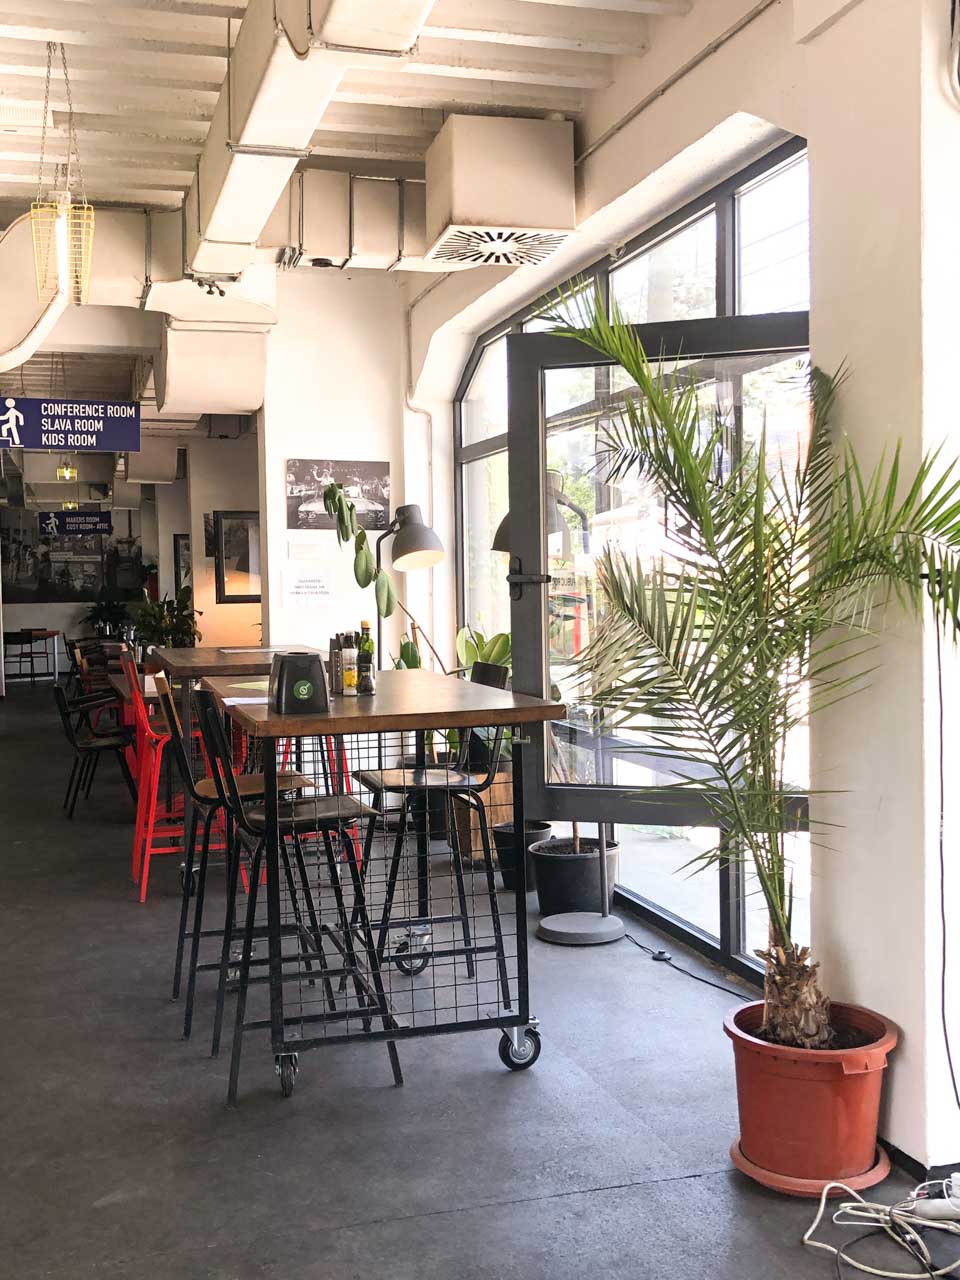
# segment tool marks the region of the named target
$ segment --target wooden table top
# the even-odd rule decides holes
[[[45,640],[55,638],[61,634],[59,630],[45,629],[31,628],[27,629],[35,640],[43,639]]]
[[[397,730],[468,728],[541,722],[563,718],[566,712],[564,705],[504,690],[500,690],[422,670],[392,670],[379,673],[375,695],[353,697],[333,696],[329,712],[309,715],[274,714],[267,701],[226,706],[228,713],[247,733],[260,738],[315,736],[330,734],[359,734]],[[226,678],[204,679],[202,686],[221,700],[252,694]]]
[[[108,674],[108,684],[116,691],[123,701],[128,702],[132,700],[130,687],[126,676],[122,674]],[[156,690],[150,677],[141,675],[140,680],[141,693],[146,702],[155,702],[159,700]]]
[[[270,648],[212,647],[175,648],[159,647],[151,651],[149,658],[175,679],[196,678],[211,676],[269,675],[275,653],[294,652],[320,653],[314,648],[287,645]]]

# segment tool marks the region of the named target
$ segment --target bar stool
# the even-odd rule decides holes
[[[352,842],[345,838],[344,829],[365,818],[375,819],[374,811],[352,795],[318,795],[284,802],[278,818],[279,856],[295,923],[281,928],[281,934],[298,937],[306,971],[311,972],[315,962],[322,982],[327,1006],[333,1013],[337,1006],[331,979],[344,972],[352,978],[358,1003],[367,1014],[379,1013],[386,1031],[395,1025],[388,1008],[366,908],[363,885]],[[235,836],[252,854],[234,1030],[228,1099],[235,1102],[254,938],[266,936],[266,928],[256,926],[256,908],[266,841],[266,812],[260,808],[245,808],[236,777],[232,772],[225,734],[213,695],[205,691],[194,691],[194,704],[219,797],[233,820]],[[335,905],[345,970],[329,968],[324,951],[324,938],[332,933],[331,926],[322,923],[307,872],[302,836],[321,835]],[[348,918],[331,835],[336,834],[343,842],[359,912],[354,923]],[[218,1053],[232,931],[224,931],[212,1053]],[[376,997],[371,1004],[363,983],[355,947],[355,933],[359,929]],[[403,1082],[395,1043],[386,1042],[395,1083]],[[231,864],[232,883],[228,888],[228,899],[236,895],[237,857]],[[287,841],[291,841],[297,872],[295,880]],[[300,903],[301,894],[306,912],[306,921]]]
[[[191,821],[184,847],[185,860],[182,877],[182,899],[178,931],[172,999],[179,997],[186,939],[190,939],[191,947],[184,1018],[184,1038],[190,1038],[197,973],[202,970],[220,970],[220,962],[199,964],[200,938],[231,936],[234,923],[236,879],[232,871],[233,860],[239,856],[232,830],[232,819],[221,799],[213,776],[195,781],[187,754],[178,711],[166,676],[158,673],[154,678],[160,708],[183,789],[192,799]],[[222,816],[225,823],[225,866],[228,889],[223,929],[202,929],[211,829],[216,816]],[[237,787],[242,798],[262,799],[264,783],[263,774],[242,774],[237,777]],[[197,830],[202,819],[202,838],[192,926],[187,930],[190,899],[193,895],[194,862]],[[301,774],[290,772],[278,775],[278,785],[284,792],[293,792],[310,785],[310,780]],[[228,890],[232,882],[234,892]]]
[[[494,937],[494,949],[504,1005],[509,1009],[511,1001],[484,794],[493,785],[502,754],[503,728],[496,729],[485,768],[477,772],[471,768],[472,731],[459,730],[459,748],[452,763],[431,767],[360,770],[353,774],[362,787],[371,792],[377,817],[382,817],[384,795],[400,796],[401,800],[377,943],[378,960],[383,961],[390,930],[404,928],[408,931],[408,939],[397,946],[390,958],[401,972],[412,977],[425,970],[433,954],[422,938],[431,936],[434,924],[459,923],[463,938],[463,950],[468,976],[473,977],[476,945],[472,937],[464,878],[462,852],[453,806],[454,797],[463,801],[477,814]],[[459,908],[458,914],[436,916],[429,907],[427,913],[396,919],[391,916],[404,849],[408,812],[412,801],[419,797],[426,811],[430,793],[444,793]],[[477,661],[472,667],[470,681],[492,688],[505,689],[509,669]],[[365,871],[372,848],[375,820],[368,827],[365,844],[364,865]],[[423,880],[424,872],[420,867],[417,878]],[[425,882],[429,896],[429,877]]]
[[[137,803],[137,790],[125,757],[130,738],[129,734],[119,729],[108,733],[95,729],[90,720],[91,714],[103,706],[103,699],[97,697],[68,700],[64,691],[59,685],[54,685],[54,697],[66,737],[74,751],[74,760],[63,804],[69,818],[73,818],[79,793],[83,787],[85,797],[89,797],[100,756],[108,751],[116,755],[122,775],[135,804]]]

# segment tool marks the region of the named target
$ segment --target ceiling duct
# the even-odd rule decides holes
[[[177,442],[153,438],[141,439],[141,447],[139,451],[126,454],[125,479],[129,482],[159,484],[173,483],[177,478],[177,459],[178,449]]]
[[[426,235],[428,260],[442,270],[492,265],[511,266],[543,262],[569,238],[575,228],[573,125],[568,121],[455,115],[448,118],[426,152]]]
[[[23,474],[25,482],[32,485],[40,484],[61,485],[61,497],[63,488],[74,488],[78,482],[82,484],[109,484],[113,477],[115,466],[115,455],[111,453],[98,454],[92,453],[64,454],[60,452],[37,452],[24,450],[23,455]],[[57,471],[64,456],[69,456],[70,461],[77,469],[77,476],[69,481],[58,481]]]
[[[43,483],[33,484],[25,483],[23,487],[25,507],[32,508],[60,510],[64,501],[77,501],[81,504],[106,502],[109,498],[110,486],[106,484],[71,484]]]
[[[141,505],[141,484],[129,483],[123,480],[116,480],[113,486],[111,498],[111,505],[114,510],[138,510]]]
[[[187,413],[198,416],[207,413],[252,413],[263,404],[266,363],[267,331],[249,326],[217,326],[185,325],[169,322],[164,328],[161,348],[154,369],[157,408],[162,413]]]
[[[186,260],[195,276],[234,277],[253,261],[256,243],[298,161],[308,156],[311,137],[348,67],[398,65],[413,46],[432,5],[430,0],[250,0],[228,63],[228,71],[186,203]]]

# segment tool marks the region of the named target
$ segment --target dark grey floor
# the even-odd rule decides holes
[[[240,1108],[225,1108],[226,1060],[208,1058],[209,986],[203,986],[194,1041],[180,1039],[180,1008],[168,999],[178,895],[177,858],[157,859],[147,905],[137,905],[129,878],[131,804],[106,761],[92,798],[69,824],[59,807],[70,759],[51,713],[51,693],[17,689],[0,704],[0,888],[0,1275],[5,1279],[112,1277],[406,1280],[582,1280],[586,1277],[718,1277],[733,1280],[830,1279],[833,1262],[799,1246],[813,1207],[765,1192],[731,1170],[726,1152],[737,1127],[731,1055],[720,1024],[730,998],[651,961],[630,943],[574,952],[531,942],[532,1003],[542,1022],[544,1053],[533,1071],[508,1074],[497,1059],[497,1033],[443,1037],[401,1046],[407,1085],[394,1090],[382,1045],[338,1047],[303,1056],[295,1096],[281,1099],[267,1043],[251,1037],[245,1049]],[[907,1183],[898,1177],[878,1197],[895,1199]],[[718,976],[693,956],[677,957],[702,973]],[[634,923],[630,930],[651,943],[656,936]]]

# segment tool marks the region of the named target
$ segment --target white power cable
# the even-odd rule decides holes
[[[801,1241],[805,1246],[827,1252],[858,1271],[888,1280],[921,1280],[952,1275],[960,1269],[960,1258],[939,1269],[934,1269],[932,1256],[920,1232],[926,1229],[960,1235],[960,1206],[951,1193],[950,1181],[920,1184],[908,1198],[894,1205],[886,1205],[866,1200],[857,1192],[841,1182],[831,1182],[824,1187],[816,1216]],[[832,1190],[845,1190],[853,1199],[840,1202],[832,1216],[832,1221],[839,1226],[868,1226],[885,1232],[896,1245],[921,1262],[925,1269],[921,1271],[894,1271],[874,1267],[852,1257],[842,1249],[813,1238],[824,1216],[828,1196]],[[931,1216],[936,1205],[943,1206],[943,1211],[957,1214],[952,1218]],[[937,1189],[935,1196],[926,1196],[927,1191]]]

